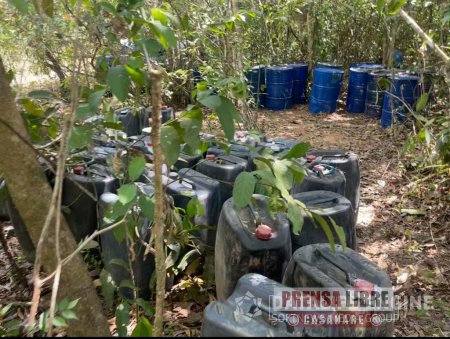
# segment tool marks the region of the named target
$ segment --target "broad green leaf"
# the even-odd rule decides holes
[[[310,145],[307,141],[306,143],[300,143],[291,148],[287,154],[282,157],[282,159],[289,159],[296,158],[300,158],[306,155],[307,151],[310,149]]]
[[[96,4],[96,6],[97,8],[102,9],[114,15],[117,14],[116,8],[110,3],[105,1],[103,1]]]
[[[151,337],[153,333],[152,329],[152,325],[146,317],[141,315],[135,328],[132,333],[131,337]]]
[[[89,141],[90,143],[92,137],[93,131],[92,127],[88,125],[84,125],[82,126],[74,126],[70,134],[69,140],[68,142],[71,149],[75,149],[82,148],[89,144]]]
[[[288,191],[291,189],[293,181],[293,177],[292,173],[289,169],[286,164],[283,160],[275,160],[273,164],[273,170],[275,177],[276,187],[281,191],[284,189]]]
[[[187,144],[194,150],[197,149],[198,145],[200,141],[199,134],[201,130],[202,125],[202,121],[197,119],[187,118],[183,117],[180,121],[180,125],[184,130],[184,139]]]
[[[398,13],[405,4],[406,2],[406,0],[390,0],[390,1],[387,8],[388,14],[393,15],[399,14]]]
[[[145,313],[147,316],[151,316],[154,315],[154,309],[150,302],[142,299],[140,298],[139,298],[134,301],[136,305],[138,305],[143,308]]]
[[[56,310],[58,310],[62,311],[67,309],[69,302],[67,298],[64,298],[64,299],[60,301],[59,305],[57,305]]]
[[[251,201],[252,196],[254,192],[257,181],[253,174],[246,172],[242,172],[237,176],[233,189],[233,199],[235,207],[239,209],[246,207]]]
[[[111,274],[109,273],[104,269],[103,269],[100,274],[100,278],[102,285],[102,293],[107,307],[111,309],[113,302],[113,298],[115,289],[115,285],[112,278]]]
[[[251,173],[259,177],[264,184],[274,186],[276,185],[276,179],[269,167],[266,169],[257,170],[252,172]]]
[[[54,316],[53,322],[53,326],[58,327],[67,327],[68,325],[65,319],[61,317],[57,316],[55,318]]]
[[[77,305],[80,299],[81,298],[78,298],[70,302],[67,308],[70,309],[74,309]]]
[[[140,86],[144,86],[145,82],[145,80],[144,76],[140,70],[137,70],[127,65],[125,65],[125,68],[131,78],[134,82]]]
[[[345,252],[346,249],[346,237],[345,232],[343,227],[337,225],[333,218],[329,217],[329,220],[333,227],[335,232],[337,235],[341,245],[343,248]]]
[[[216,113],[219,113],[224,115],[228,115],[228,118],[232,118],[236,121],[241,121],[241,117],[232,101],[231,100],[223,96],[219,98],[221,98],[221,102],[220,106],[216,109]]]
[[[146,166],[146,161],[144,157],[140,156],[132,159],[132,161],[130,162],[128,170],[129,178],[132,182],[139,178],[144,171]]]
[[[129,311],[129,307],[127,303],[126,302],[122,302],[122,303],[118,305],[115,313],[116,319],[115,324],[116,322],[116,328],[119,336],[122,337],[126,337],[127,335],[127,327],[130,321]]]
[[[36,98],[37,99],[50,99],[54,98],[54,96],[52,92],[45,90],[33,90],[28,93],[28,97]]]
[[[129,266],[125,261],[121,259],[116,258],[111,260],[108,263],[108,265],[116,265],[121,267],[127,270],[129,270]]]
[[[121,186],[118,191],[118,195],[119,199],[120,202],[125,205],[129,203],[134,200],[137,194],[137,189],[135,185],[133,184],[127,184],[122,186]]]
[[[174,127],[168,126],[163,126],[161,129],[161,147],[164,153],[167,165],[169,167],[173,165],[177,160],[179,155],[180,149],[180,139],[179,135],[177,131]]]
[[[11,83],[14,78],[14,72],[12,70],[8,70],[6,74],[7,79],[9,84]]]
[[[377,10],[380,14],[384,8],[386,1],[387,0],[377,0]]]
[[[200,103],[205,106],[211,109],[215,110],[220,107],[222,102],[220,97],[216,95],[210,95],[199,100]]]
[[[90,95],[88,100],[90,109],[94,112],[92,113],[96,113],[97,110],[105,93],[105,90],[101,90],[96,92],[95,92]]]
[[[314,219],[314,220],[318,221],[320,225],[325,233],[332,249],[335,250],[335,242],[334,237],[329,225],[324,218],[320,215],[316,213],[311,213]]]
[[[304,222],[300,207],[293,201],[289,201],[288,204],[288,219],[291,221],[292,225],[292,230],[293,234],[297,235],[301,232],[303,225]]]
[[[192,198],[189,202],[186,208],[186,212],[188,216],[188,217],[193,218],[196,216],[200,216],[199,217],[203,216],[204,212],[204,208],[200,201],[196,198]]]
[[[20,99],[19,101],[22,105],[29,116],[39,118],[43,116],[44,115],[44,111],[42,107],[34,103],[34,102],[27,98],[23,98],[25,99]]]
[[[149,57],[157,57],[162,49],[162,46],[157,40],[153,39],[140,39],[135,42],[145,56],[146,52]]]
[[[128,98],[128,93],[131,82],[128,72],[125,70],[124,66],[117,66],[109,69],[107,78],[107,82],[111,89],[111,91],[120,101],[124,101]]]
[[[418,100],[416,104],[416,109],[419,113],[421,111],[427,106],[429,94],[427,93],[425,93],[421,95],[421,96]]]
[[[76,320],[78,319],[74,311],[70,310],[65,310],[61,312],[62,317],[69,320]]]
[[[158,8],[151,8],[151,13],[154,20],[160,21],[163,25],[167,25],[167,17],[165,13],[165,12]]]
[[[197,249],[194,249],[186,253],[180,261],[177,268],[181,271],[184,271],[188,265],[189,263],[189,259],[199,253]]]
[[[8,0],[8,2],[18,10],[22,15],[26,15],[28,12],[28,1],[26,0]]]
[[[157,21],[153,21],[149,23],[150,27],[153,32],[157,37],[162,46],[167,50],[168,49],[176,46],[176,38],[172,29],[162,24],[161,22]]]
[[[139,206],[143,215],[151,222],[154,220],[154,202],[152,198],[146,195],[144,195],[139,197]]]
[[[80,120],[84,120],[88,118],[93,115],[93,111],[89,105],[87,104],[82,104],[78,106],[75,112],[76,118]]]

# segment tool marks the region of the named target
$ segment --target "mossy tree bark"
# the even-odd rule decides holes
[[[1,137],[0,148],[0,169],[3,173],[12,201],[23,219],[35,247],[37,246],[50,205],[52,191],[36,158],[35,153],[27,142],[28,138],[26,129],[15,103],[13,95],[7,79],[2,60],[0,56],[0,133]],[[67,332],[69,336],[110,336],[109,326],[100,301],[86,266],[81,256],[77,255],[68,266],[63,268],[59,291],[59,299],[68,298],[69,300],[80,299],[75,310],[78,320],[70,320]],[[42,263],[47,273],[55,271],[57,260],[55,253],[55,244],[57,240],[51,232],[44,242],[42,257]],[[77,245],[67,224],[62,217],[60,237],[61,256],[65,257],[75,251]]]

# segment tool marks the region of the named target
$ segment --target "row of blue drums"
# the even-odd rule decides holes
[[[393,79],[390,72],[381,65],[369,63],[355,63],[350,65],[348,91],[346,105],[346,110],[351,113],[364,113],[371,117],[381,119],[381,126],[386,127],[392,124],[392,116],[395,115],[397,121],[403,122],[407,112],[414,107],[415,103],[422,94],[430,91],[431,83],[430,78],[424,73],[420,74],[397,71]],[[264,107],[271,110],[281,110],[291,108],[293,104],[305,104],[307,100],[308,65],[304,63],[298,63],[274,67],[256,66],[246,73],[250,86],[251,93],[258,107]],[[330,113],[336,110],[344,78],[344,71],[342,66],[329,63],[317,63],[313,73],[313,78],[309,101],[309,112],[314,113]]]

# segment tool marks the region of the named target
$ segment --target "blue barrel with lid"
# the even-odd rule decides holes
[[[252,68],[244,74],[245,75],[250,86],[250,93],[254,99],[258,107],[264,107],[266,95],[262,86],[264,86],[266,82],[266,69],[264,65],[260,65]]]
[[[393,121],[392,117],[395,113],[396,121],[401,123],[405,121],[408,112],[415,104],[417,100],[419,80],[420,80],[418,76],[404,73],[400,73],[395,76],[393,80],[390,76],[390,89],[385,95],[381,119],[381,126],[384,128],[391,126]]]
[[[304,63],[292,63],[285,66],[293,67],[294,71],[293,90],[292,89],[293,104],[302,104],[306,103],[307,99],[306,94],[307,87],[308,71],[308,64]]]
[[[349,68],[363,68],[368,70],[372,70],[383,69],[384,67],[383,65],[370,62],[354,62],[356,63],[351,63],[349,64]]]
[[[337,106],[337,102],[342,85],[344,73],[342,70],[333,68],[315,68],[313,84],[310,96],[309,111],[312,113],[331,113],[335,111]]]
[[[351,113],[363,113],[365,109],[366,90],[368,79],[368,73],[367,69],[363,68],[350,68],[349,83],[347,99],[346,104],[346,110]]]
[[[375,70],[368,73],[367,87],[365,105],[365,110],[364,112],[367,116],[375,118],[380,118],[382,113],[382,109],[384,101],[384,90],[382,82],[382,79],[387,79],[390,73],[390,70]]]
[[[343,65],[335,63],[329,62],[317,62],[315,68],[329,68],[343,70]]]
[[[292,107],[292,94],[294,75],[294,68],[286,66],[276,66],[267,68],[266,75],[266,88],[267,92],[266,103],[266,108],[273,110],[279,110],[288,109]]]

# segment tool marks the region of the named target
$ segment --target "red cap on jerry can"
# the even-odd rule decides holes
[[[353,283],[353,287],[358,291],[360,291],[371,292],[375,290],[375,285],[372,283],[366,280],[362,279],[355,279]]]
[[[272,236],[272,228],[269,226],[261,224],[256,229],[255,235],[258,239],[262,240],[266,240],[271,238]]]
[[[314,162],[312,161],[316,160],[317,157],[314,155],[308,155],[306,158],[307,162]]]
[[[314,171],[319,172],[323,172],[325,171],[325,167],[321,165],[315,165],[313,168]]]
[[[215,155],[213,154],[207,154],[206,156],[206,160],[215,160]]]
[[[83,175],[85,171],[85,167],[83,166],[77,166],[73,168],[73,172],[74,174]]]

